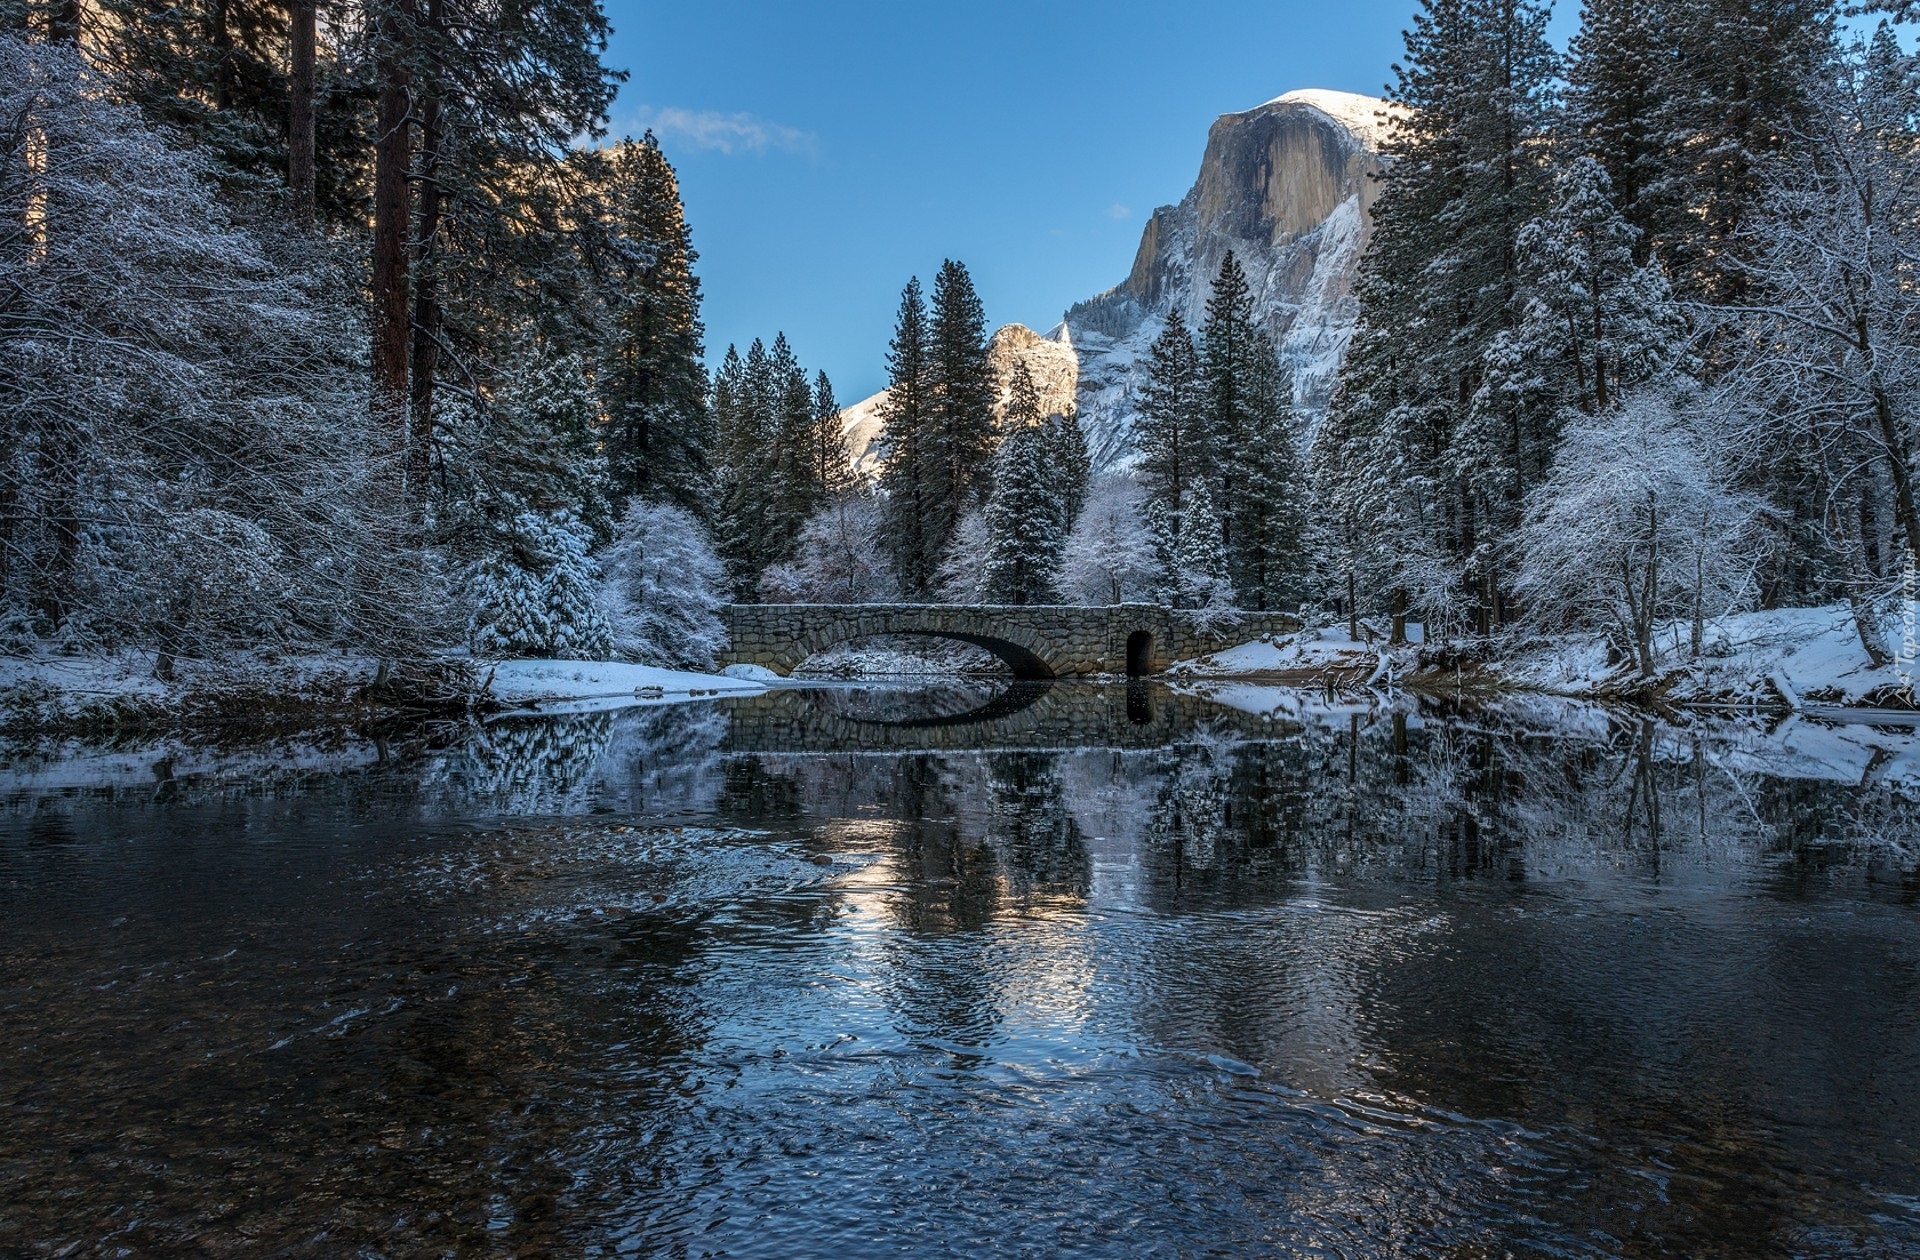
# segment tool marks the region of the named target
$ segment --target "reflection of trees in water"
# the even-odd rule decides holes
[[[477,797],[506,814],[554,814],[582,812],[588,805],[589,775],[613,740],[614,714],[602,712],[537,718],[500,720],[479,726],[462,746],[444,757],[431,781],[449,811],[469,812]]]
[[[1083,833],[1067,804],[1057,754],[1007,753],[988,757],[986,789],[988,798],[986,841],[998,855],[1011,888],[1017,893],[1041,892],[1084,896],[1091,880],[1091,859]]]
[[[572,814],[599,806],[660,813],[694,811],[708,806],[716,790],[714,770],[715,751],[725,730],[725,716],[710,705],[669,705],[577,714],[517,717],[480,725],[461,745],[433,760],[422,773],[423,785],[444,813],[472,813],[476,798],[504,814]]]

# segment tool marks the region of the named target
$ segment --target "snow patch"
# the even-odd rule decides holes
[[[722,694],[753,694],[766,690],[763,682],[735,677],[673,670],[620,662],[531,659],[516,659],[487,667],[485,693],[501,703],[525,705],[551,702],[717,695]]]
[[[1394,121],[1408,114],[1405,107],[1378,97],[1327,89],[1304,88],[1295,89],[1264,103],[1259,109],[1288,104],[1305,105],[1317,110],[1348,130],[1371,149],[1378,150],[1390,135]]]

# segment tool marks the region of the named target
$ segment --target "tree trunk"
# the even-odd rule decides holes
[[[49,43],[78,46],[81,31],[82,19],[82,9],[81,0],[61,0],[47,19],[47,39]]]
[[[1920,509],[1916,509],[1915,497],[1905,449],[1893,411],[1892,402],[1883,386],[1876,381],[1871,387],[1882,442],[1885,447],[1890,475],[1893,485],[1896,511],[1906,540],[1910,562],[1920,567]]]
[[[1404,589],[1396,589],[1393,594],[1391,604],[1389,646],[1398,646],[1406,644],[1407,610],[1407,597]]]
[[[209,7],[209,40],[217,55],[214,78],[214,107],[222,112],[233,108],[234,93],[234,46],[228,14],[227,0],[214,0]]]
[[[433,425],[433,405],[441,345],[442,309],[438,295],[436,253],[443,198],[438,180],[444,134],[439,100],[428,98],[421,110],[422,156],[419,183],[419,221],[414,288],[411,415],[412,425],[408,448],[408,478],[410,493],[423,499],[428,485]],[[438,3],[430,5],[430,13],[437,13]]]
[[[408,248],[410,225],[409,169],[410,77],[401,60],[393,21],[382,21],[385,48],[380,59],[375,147],[373,240],[372,247],[373,332],[372,341],[372,405],[375,418],[397,443],[404,445],[408,392],[409,312]]]
[[[290,9],[290,58],[288,179],[294,222],[310,227],[315,217],[316,175],[315,106],[314,102],[317,0],[293,0]]]

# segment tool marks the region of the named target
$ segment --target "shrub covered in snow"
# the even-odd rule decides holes
[[[868,493],[847,493],[836,498],[807,522],[800,533],[794,559],[770,568],[760,583],[760,597],[770,602],[839,603],[885,602],[897,597],[898,587],[881,545],[882,505],[877,497]]]
[[[635,500],[618,523],[613,541],[602,557],[605,582],[601,596],[612,630],[612,649],[617,656],[642,663],[683,668],[710,668],[727,635],[718,611],[727,601],[726,573],[706,531],[689,513],[675,506]]]
[[[1143,516],[1144,492],[1132,477],[1122,474],[1103,477],[1092,485],[1086,503],[1068,537],[1063,558],[1061,586],[1066,598],[1081,604],[1098,605],[1154,600],[1164,580],[1157,558],[1153,538]]]
[[[1656,671],[1655,626],[1670,617],[1691,620],[1693,649],[1698,652],[1704,620],[1733,610],[1750,594],[1754,569],[1764,549],[1759,526],[1765,510],[1762,502],[1728,484],[1725,459],[1715,457],[1702,430],[1671,392],[1651,389],[1598,416],[1580,418],[1568,426],[1550,476],[1531,497],[1528,517],[1520,539],[1524,559],[1516,586],[1537,620],[1554,629],[1569,623],[1608,630],[1645,677]]]

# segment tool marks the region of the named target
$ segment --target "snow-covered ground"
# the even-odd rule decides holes
[[[1874,667],[1861,642],[1849,609],[1844,604],[1732,614],[1707,623],[1700,657],[1688,659],[1689,625],[1665,625],[1656,636],[1668,668],[1660,679],[1669,698],[1679,703],[1743,703],[1815,711],[1823,707],[1883,706],[1905,690],[1908,703],[1914,700],[1896,666]],[[1501,667],[1502,674],[1517,683],[1566,694],[1601,694],[1631,677],[1607,663],[1605,645],[1597,636],[1533,649]],[[1899,646],[1888,643],[1890,655]]]
[[[1663,626],[1657,638],[1664,647],[1667,667],[1654,684],[1668,702],[1683,704],[1738,704],[1789,708],[1816,716],[1851,708],[1882,707],[1914,699],[1898,664],[1874,667],[1860,641],[1849,608],[1839,605],[1733,614],[1708,623],[1700,657],[1690,660],[1687,624]],[[1423,653],[1415,646],[1388,651],[1378,644],[1352,641],[1338,627],[1245,643],[1174,667],[1177,679],[1240,678],[1370,685],[1407,680],[1422,668]],[[1626,667],[1608,663],[1606,644],[1599,635],[1515,644],[1510,655],[1495,658],[1485,666],[1488,678],[1509,688],[1578,697],[1606,697],[1641,685]],[[1896,654],[1900,645],[1888,642],[1888,653]]]
[[[594,707],[620,707],[638,702],[660,702],[730,694],[753,694],[766,690],[766,683],[757,679],[673,670],[620,662],[530,659],[504,661],[482,667],[482,693],[503,705],[547,709],[556,704],[579,702],[613,702]]]
[[[285,654],[262,651],[216,662],[178,660],[161,666],[150,653],[126,652],[106,657],[73,657],[51,654],[0,658],[0,729],[28,731],[110,727],[152,727],[208,721],[318,718],[366,706],[368,689],[380,675],[377,660],[338,653]],[[446,670],[425,690],[458,708],[470,687],[480,704],[550,711],[557,705],[602,708],[760,692],[767,684],[761,679],[679,671],[623,663],[551,660],[472,661],[460,654],[438,662]],[[416,704],[423,689],[416,686],[406,692]]]
[[[370,658],[331,652],[298,653],[256,652],[217,662],[188,660],[164,662],[147,652],[129,651],[98,657],[49,654],[0,657],[0,728],[32,730],[77,725],[100,726],[142,725],[195,715],[216,716],[237,705],[263,717],[295,708],[341,706],[376,679],[379,664]]]

